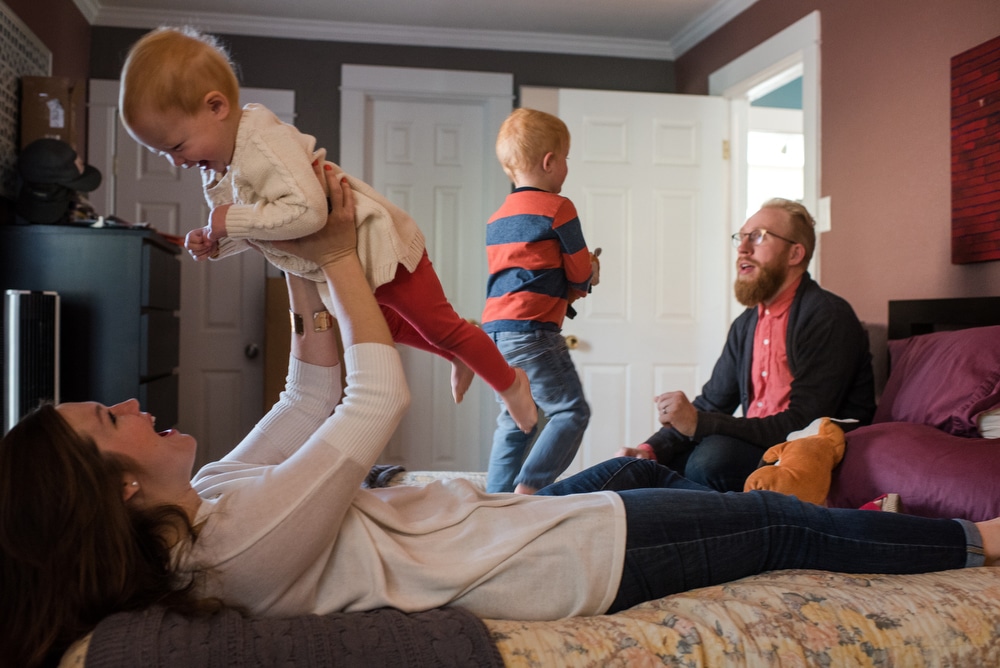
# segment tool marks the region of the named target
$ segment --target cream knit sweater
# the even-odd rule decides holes
[[[325,149],[315,150],[315,138],[282,121],[262,105],[248,104],[243,108],[232,161],[224,176],[211,171],[203,172],[203,184],[206,200],[211,208],[232,203],[226,217],[227,237],[220,242],[219,258],[247,250],[252,241],[271,263],[282,270],[322,283],[325,279],[314,263],[276,249],[269,241],[299,238],[320,229],[328,217],[326,198],[312,168],[314,159],[325,159]],[[348,181],[355,194],[359,257],[372,290],[392,280],[400,263],[412,272],[424,253],[425,241],[419,228],[409,215],[362,181],[347,175]],[[331,163],[338,178],[343,174],[339,166]]]

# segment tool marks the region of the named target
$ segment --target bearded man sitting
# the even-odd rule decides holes
[[[743,491],[746,478],[757,468],[764,452],[820,417],[857,419],[856,426],[870,423],[875,411],[874,381],[868,335],[848,302],[818,285],[806,271],[816,244],[815,221],[802,204],[777,197],[765,203],[731,238],[738,251],[734,289],[737,300],[748,308],[732,323],[724,350],[702,392],[692,401],[681,391],[669,391],[654,398],[662,428],[640,445],[621,449],[617,454],[655,459],[694,481],[722,491]]]

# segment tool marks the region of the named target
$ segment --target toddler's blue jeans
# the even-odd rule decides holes
[[[495,332],[491,336],[510,366],[521,367],[528,376],[533,397],[544,418],[530,435],[519,429],[505,409],[501,408],[493,441],[487,475],[487,491],[492,493],[513,491],[516,485],[522,483],[536,490],[551,483],[570,465],[579,447],[590,419],[590,409],[584,397],[583,388],[562,334],[552,330],[536,330],[525,332]]]

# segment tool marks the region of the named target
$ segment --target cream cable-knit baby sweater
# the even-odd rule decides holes
[[[347,390],[341,404],[339,367],[324,368],[291,359],[287,387],[278,403],[230,455],[201,469],[192,481],[203,501],[195,522],[203,526],[195,545],[177,552],[182,569],[206,570],[206,583],[200,592],[249,609],[253,614],[271,616],[394,608],[410,612],[451,605],[461,606],[482,617],[535,620],[604,613],[615,598],[623,566],[626,525],[622,501],[611,491],[560,497],[486,494],[464,479],[422,486],[360,489],[361,482],[379,456],[407,406],[408,397],[401,363],[395,347],[361,343],[346,350]]]
[[[206,200],[211,208],[232,203],[226,217],[227,237],[220,241],[219,258],[247,250],[251,240],[272,264],[283,270],[324,284],[323,274],[314,263],[276,249],[269,241],[299,238],[320,229],[327,219],[327,201],[312,168],[314,159],[325,160],[325,149],[315,150],[315,138],[283,122],[263,105],[249,104],[243,108],[232,161],[225,175],[221,176],[211,170],[203,172],[203,184]],[[367,279],[373,289],[394,279],[399,263],[412,273],[426,248],[423,234],[411,217],[364,182],[346,174],[355,195],[358,251]],[[339,166],[330,163],[339,179],[342,172]]]

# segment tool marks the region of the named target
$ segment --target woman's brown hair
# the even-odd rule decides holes
[[[193,580],[180,581],[171,566],[171,537],[176,537],[178,529],[194,535],[186,513],[174,506],[145,509],[132,508],[123,501],[123,460],[102,455],[93,441],[76,433],[52,405],[42,405],[15,425],[0,441],[0,582],[4,603],[0,608],[0,655],[12,665],[35,666],[61,654],[73,641],[89,632],[107,615],[159,603],[187,613],[214,609],[213,603],[198,601],[192,593]]]

